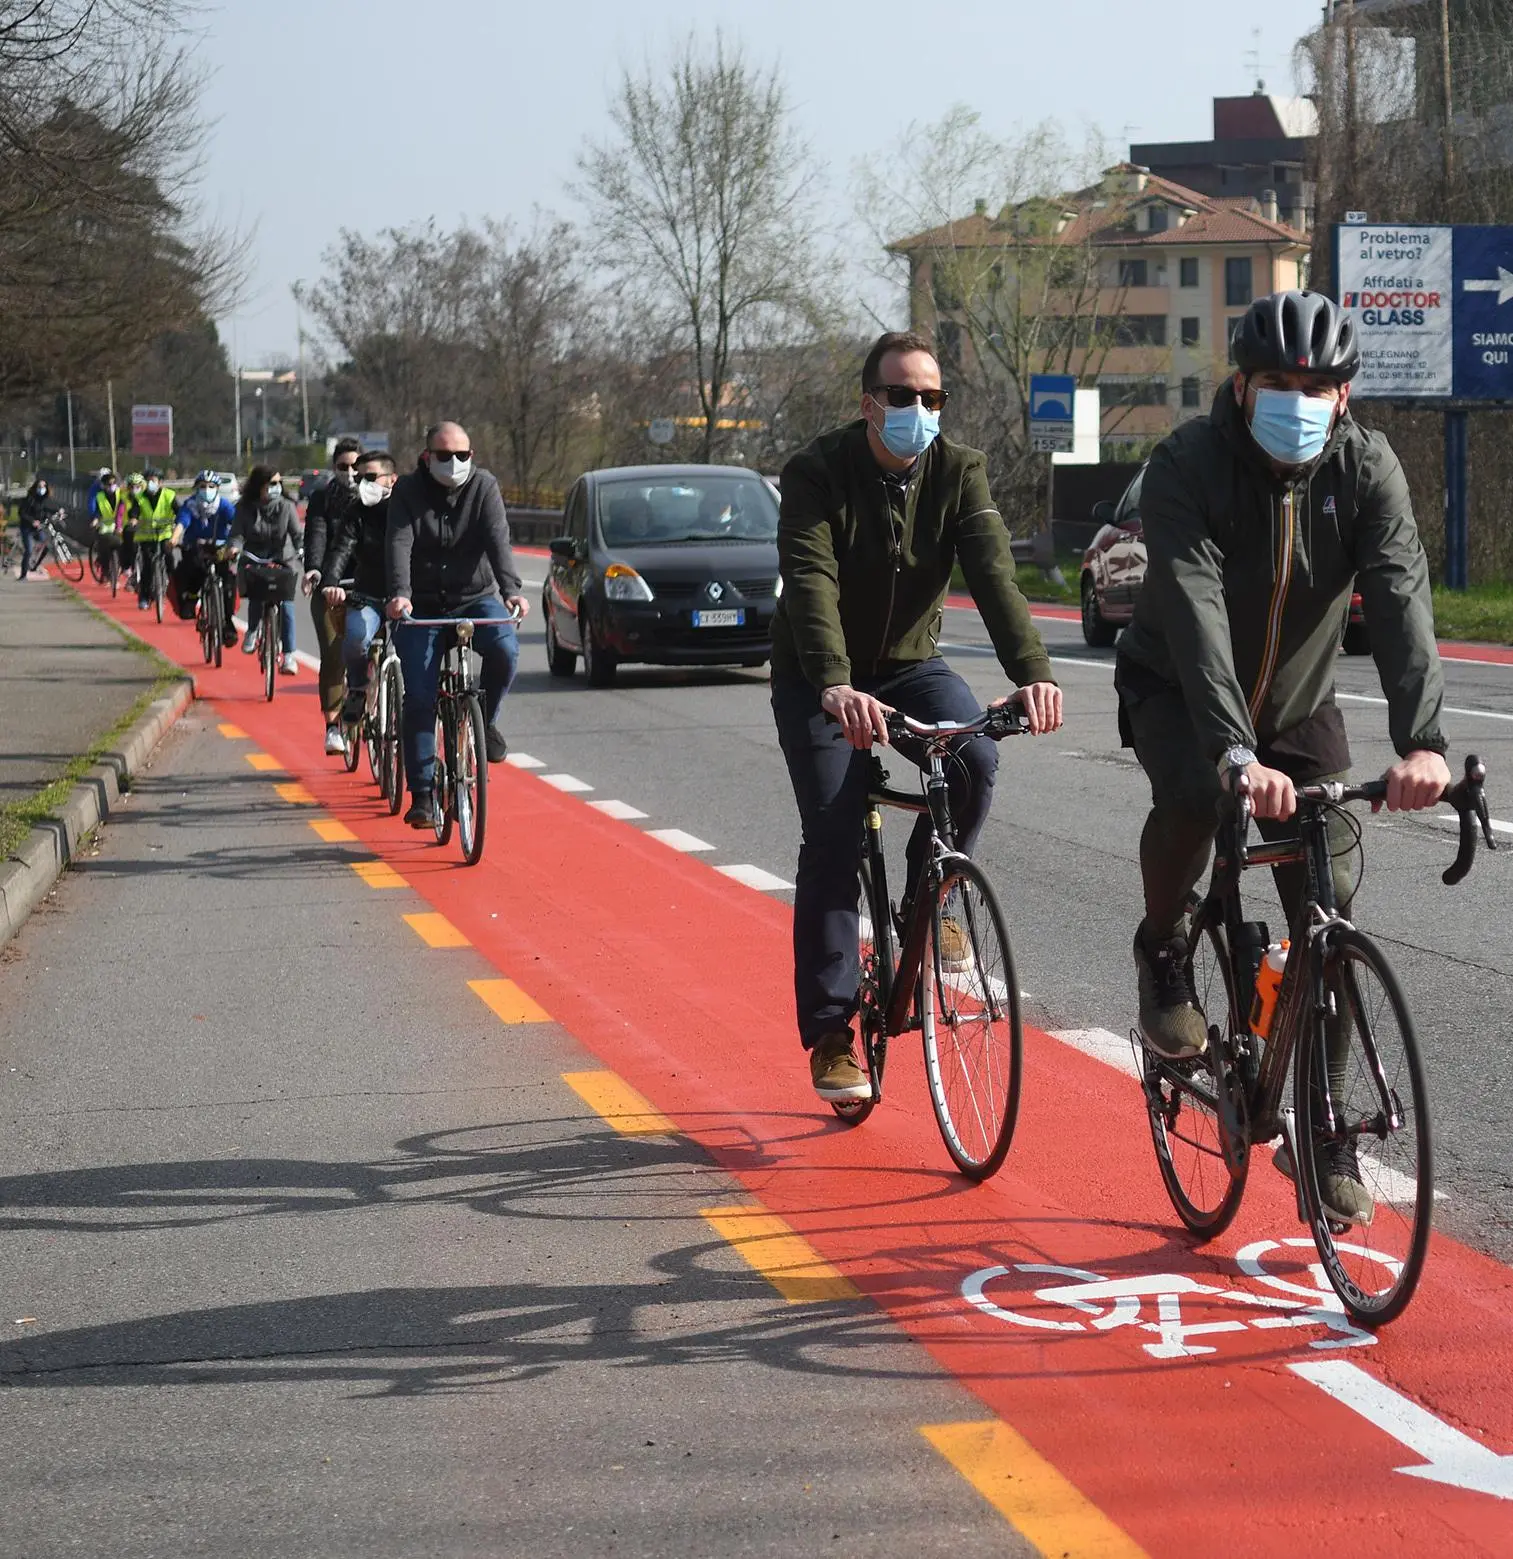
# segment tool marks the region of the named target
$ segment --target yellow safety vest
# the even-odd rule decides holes
[[[136,541],[154,541],[167,539],[171,535],[175,520],[175,493],[164,486],[155,496],[143,491],[138,498],[138,511],[135,534]]]

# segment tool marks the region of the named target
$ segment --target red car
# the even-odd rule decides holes
[[[1105,500],[1095,505],[1091,514],[1100,527],[1084,554],[1080,583],[1081,622],[1084,639],[1092,647],[1112,646],[1120,628],[1130,622],[1145,576],[1147,557],[1139,508],[1141,488],[1145,469],[1143,464],[1117,503]],[[1370,648],[1359,592],[1353,592],[1342,640],[1345,654],[1368,655]]]

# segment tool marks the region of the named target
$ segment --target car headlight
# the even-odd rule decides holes
[[[654,599],[653,591],[639,573],[628,565],[617,562],[609,564],[605,571],[605,594],[609,600],[649,602]]]

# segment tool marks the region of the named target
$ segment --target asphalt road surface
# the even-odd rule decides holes
[[[1155,1172],[1137,1089],[1115,1064],[1130,1019],[1143,781],[1114,734],[1111,657],[1084,649],[1075,623],[1043,622],[1069,701],[1065,732],[1007,744],[981,855],[1006,901],[1030,1017],[1021,1126],[1003,1172],[975,1189],[948,1172],[915,1057],[895,1060],[886,1105],[858,1132],[816,1110],[792,1026],[785,904],[798,828],[760,673],[626,670],[602,693],[547,676],[537,613],[505,717],[514,767],[492,771],[490,844],[474,870],[378,812],[370,785],[325,757],[308,669],[264,705],[240,654],[218,674],[101,846],[0,964],[0,1209],[11,1259],[0,1281],[0,1418],[16,1500],[0,1553],[1024,1553],[1108,1555],[1506,1553],[1513,1485],[1513,1410],[1498,1363],[1513,1345],[1501,1027],[1510,1008],[1506,858],[1485,856],[1460,890],[1439,885],[1455,836],[1432,819],[1369,819],[1360,914],[1404,971],[1430,1054],[1443,1228],[1414,1306],[1376,1338],[1350,1327],[1327,1293],[1281,1177],[1258,1164],[1234,1231],[1201,1249],[1178,1233]],[[1449,665],[1455,745],[1486,757],[1501,819],[1513,667]],[[1385,766],[1384,720],[1370,663],[1341,661],[1340,683],[1360,771]],[[949,613],[949,654],[985,698],[1004,690],[974,612]],[[189,662],[189,629],[146,626],[144,635]]]

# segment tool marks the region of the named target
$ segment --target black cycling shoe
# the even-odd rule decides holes
[[[485,731],[486,759],[491,763],[503,762],[507,758],[508,748],[505,737],[493,725],[487,725]]]
[[[1152,945],[1147,943],[1142,931],[1136,932],[1133,949],[1138,978],[1140,1035],[1148,1051],[1169,1061],[1199,1056],[1207,1045],[1207,1024],[1197,1005],[1186,937],[1178,934]]]
[[[434,794],[428,791],[412,793],[411,805],[405,815],[404,822],[417,830],[430,829],[434,828],[436,817],[436,808]]]

